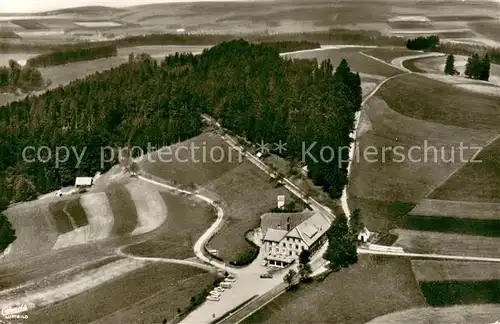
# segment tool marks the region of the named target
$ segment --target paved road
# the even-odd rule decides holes
[[[201,194],[185,190],[156,181],[143,176],[138,176],[139,179],[164,188],[173,191],[182,193],[193,196],[206,202],[216,208],[217,212],[217,219],[203,234],[196,242],[193,248],[195,255],[201,260],[215,267],[233,274],[240,274],[245,272],[244,268],[237,268],[228,266],[224,263],[208,257],[204,254],[204,246],[208,241],[217,231],[222,225],[224,218],[224,210],[212,199]]]
[[[254,313],[285,292],[287,287],[284,282],[282,282],[276,286],[272,289],[266,293],[251,301],[251,302],[235,312],[235,313],[226,318],[222,320],[217,322],[216,324],[236,324],[240,323]]]

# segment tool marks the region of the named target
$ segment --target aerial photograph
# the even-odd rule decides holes
[[[0,0],[0,324],[500,324],[500,0],[72,0]]]

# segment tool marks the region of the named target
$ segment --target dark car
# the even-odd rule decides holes
[[[267,273],[263,274],[262,275],[261,273],[260,278],[273,278],[273,276],[271,274]]]

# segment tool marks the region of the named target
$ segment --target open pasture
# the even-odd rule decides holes
[[[377,94],[394,110],[409,117],[446,125],[452,125],[484,131],[500,131],[500,117],[499,110],[500,98],[482,94],[473,93],[418,75],[405,75],[389,81],[382,86]]]
[[[161,197],[163,198],[168,209],[166,220],[161,226],[152,232],[147,234],[145,242],[128,247],[125,252],[140,256],[184,259],[194,257],[193,247],[198,238],[210,227],[215,220],[216,216],[210,206],[205,203],[195,199],[180,195],[176,195],[166,192],[161,192]]]
[[[86,215],[79,201],[79,197],[68,200],[64,200],[58,201],[50,205],[50,211],[55,221],[58,233],[63,234],[83,226],[88,225],[88,220]]]
[[[437,260],[412,260],[411,262],[413,271],[417,280],[421,282],[461,281],[475,281],[496,280],[500,280],[500,267],[499,263],[483,262],[457,261],[447,260],[448,261]]]
[[[428,196],[433,199],[452,200],[487,203],[488,202],[500,202],[500,137],[483,149],[476,158],[481,163],[467,163],[464,167],[454,174],[443,184]],[[489,210],[488,204],[482,204],[479,210]],[[497,211],[496,216],[500,215]]]
[[[125,188],[124,184],[119,183],[110,185],[106,191],[106,195],[110,204],[113,214],[114,220],[112,233],[119,236],[129,234],[138,226],[138,219],[137,210],[131,195],[129,191]]]
[[[206,185],[206,188],[220,196],[227,208],[227,217],[222,228],[218,231],[210,241],[208,245],[210,249],[215,249],[219,251],[219,255],[225,260],[231,261],[236,259],[243,252],[250,248],[250,244],[245,239],[245,235],[247,231],[260,226],[260,215],[269,211],[277,205],[277,195],[284,195],[287,202],[292,198],[290,193],[283,187],[275,187],[275,183],[270,183],[268,176],[252,163],[246,161],[237,167],[230,170],[220,177]]]
[[[170,320],[175,316],[177,308],[183,309],[189,305],[191,297],[196,295],[213,282],[215,276],[195,268],[176,265],[150,265],[130,273],[99,286],[87,292],[74,296],[55,304],[29,312],[29,323],[88,323],[100,320],[104,323],[124,323],[121,310],[127,309],[128,315],[126,323],[148,321],[159,322],[166,318]],[[143,310],[151,311],[143,314]]]
[[[480,21],[469,23],[469,26],[475,31],[491,39],[496,41],[500,41],[500,24],[497,19],[493,20],[485,21]]]
[[[12,244],[7,258],[11,258],[24,257],[32,255],[40,254],[49,250],[56,241],[59,234],[56,222],[50,211],[50,201],[40,200],[18,204],[6,210],[6,214],[16,232],[17,239]]]
[[[393,246],[403,247],[406,252],[425,253],[432,253],[448,255],[459,255],[485,257],[500,257],[500,238],[496,237],[488,237],[476,235],[471,235],[451,233],[445,233],[426,231],[421,231],[402,229],[397,229],[393,231],[399,237]]]
[[[455,201],[435,200],[424,199],[407,215],[399,221],[398,225],[402,228],[424,231],[434,231],[446,233],[457,233],[498,237],[500,236],[500,220],[497,218],[500,213],[500,204],[486,203],[476,203]]]
[[[75,62],[61,65],[43,68],[39,69],[45,79],[49,79],[52,81],[51,88],[54,88],[60,85],[65,85],[77,79],[81,79],[97,72],[101,72],[118,66],[126,62],[127,62],[126,58],[117,57],[101,58],[96,60]]]
[[[331,323],[354,324],[364,323],[378,316],[412,307],[422,306],[426,304],[420,293],[418,285],[412,273],[410,259],[376,256],[360,256],[358,263],[347,269],[343,269],[338,272],[330,274],[324,281],[303,285],[296,291],[283,294],[245,320],[244,324],[267,323]]]
[[[33,20],[26,19],[28,20],[26,20],[20,19],[18,20],[12,20],[11,22],[27,30],[41,30],[48,29],[47,26],[44,25],[40,22]]]
[[[417,55],[423,52],[417,51],[409,50],[403,47],[381,47],[379,48],[375,48],[371,49],[363,50],[363,53],[367,54],[374,57],[378,58],[390,64],[395,58],[412,55]]]
[[[179,184],[188,186],[199,185],[203,185],[218,178],[227,172],[239,165],[243,158],[237,151],[231,148],[217,135],[210,133],[205,133],[198,136],[167,147],[163,147],[159,151],[151,153],[149,158],[144,159],[139,162],[141,169],[145,172],[175,184]]]
[[[349,196],[349,200],[355,207],[359,209],[363,218],[363,221],[368,228],[373,231],[386,231],[393,228],[399,224],[401,218],[405,216],[416,205],[411,203],[398,201],[385,201],[382,199],[373,199],[358,197],[352,193],[351,187],[348,188]]]
[[[409,60],[405,65],[406,67],[415,72],[424,72],[432,74],[437,74],[444,75],[444,69],[446,61],[446,56],[439,57],[433,57]],[[449,77],[442,80],[447,83],[460,84],[472,83],[484,84],[484,82],[465,78],[464,72],[467,61],[467,56],[455,55],[455,67],[460,74],[460,77]],[[491,64],[489,82],[496,85],[500,85],[500,66],[495,64]],[[410,68],[414,66],[414,70]]]
[[[500,203],[483,203],[459,201],[424,199],[418,203],[416,207],[408,215],[427,216],[439,216],[443,217],[466,218],[489,220],[493,220],[498,219],[498,215],[500,215]]]
[[[87,265],[92,264],[103,258],[110,256],[108,252],[104,251],[95,245],[79,245],[72,248],[55,251],[43,251],[38,254],[29,256],[24,256],[21,258],[5,258],[0,261],[0,288],[3,289],[11,288],[32,281],[39,281],[44,278],[49,277],[59,277],[58,274],[66,272],[77,265],[83,267],[87,267]],[[44,242],[37,242],[36,243],[41,244]]]
[[[500,303],[500,280],[487,280],[485,281],[475,281],[459,282],[455,281],[437,282],[421,282],[420,285],[422,292],[426,299],[427,303],[431,306],[435,306],[440,307],[461,304],[495,304]]]
[[[329,59],[335,68],[340,63],[342,59],[346,59],[352,71],[356,72],[389,77],[401,73],[401,71],[394,67],[382,63],[360,54],[359,52],[367,48],[360,47],[358,48],[352,48],[330,49],[308,52],[290,54],[286,57],[304,59],[316,59],[320,62]]]
[[[361,118],[358,133],[358,146],[355,152],[350,184],[350,193],[357,197],[376,200],[416,203],[430,190],[441,182],[454,170],[461,165],[458,149],[460,143],[469,144],[483,144],[491,138],[493,134],[453,126],[441,125],[436,123],[414,119],[401,114],[389,108],[385,102],[374,96],[369,100]],[[473,152],[464,152],[464,158],[471,158]],[[454,159],[450,163],[450,157]]]
[[[439,307],[441,308],[430,307],[414,308],[381,316],[365,324],[399,324],[403,323],[422,324],[476,324],[493,323],[500,318],[500,305],[496,304],[487,304],[483,305],[460,305],[448,307]]]

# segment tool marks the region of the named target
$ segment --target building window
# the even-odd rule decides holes
[[[289,251],[289,255],[291,256],[292,255],[292,251]]]
[[[296,245],[296,249],[299,249],[299,245]]]
[[[282,243],[283,247],[286,247],[286,243],[284,242]]]
[[[290,243],[289,246],[289,248],[292,248],[292,243]]]

